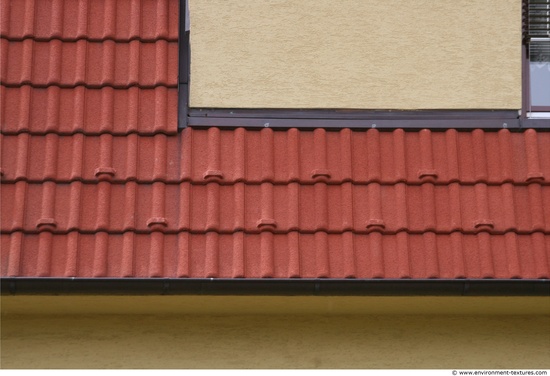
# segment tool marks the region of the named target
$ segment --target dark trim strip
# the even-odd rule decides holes
[[[330,129],[353,128],[367,129],[371,128],[390,129],[400,128],[411,129],[475,129],[479,128],[490,129],[518,129],[524,127],[550,128],[550,120],[537,118],[534,122],[529,119],[521,119],[516,110],[428,110],[408,111],[386,110],[366,110],[276,109],[188,109],[189,115],[186,123],[190,126],[199,127],[232,127],[307,128],[313,128],[322,127]]]
[[[2,295],[244,295],[287,296],[550,296],[550,279],[527,280],[515,279],[498,280],[486,279],[425,279],[419,280],[385,279],[213,279],[133,278],[30,278],[6,277],[0,279]]]
[[[438,111],[434,110],[416,111],[363,111],[313,110],[267,109],[258,110],[246,109],[189,109],[189,117],[184,121],[188,126],[201,127],[215,127],[284,128],[316,128],[320,127],[331,129],[351,128],[362,129],[376,128],[383,129],[394,129],[398,128],[413,129],[504,129],[538,128],[550,130],[550,119],[527,118],[522,114],[521,118],[516,111],[497,110],[493,111]]]
[[[535,128],[541,130],[550,130],[550,119],[549,119],[548,119],[526,118],[528,119],[522,119],[521,122],[521,128]]]
[[[190,36],[185,24],[187,7],[186,0],[180,0],[179,34],[179,62],[178,95],[178,128],[183,128],[187,127],[189,96],[190,55]]]
[[[212,126],[221,127],[244,127],[277,128],[318,128],[318,127],[335,129],[346,128],[359,128],[366,129],[373,128],[394,129],[398,128],[415,129],[423,129],[427,128],[434,129],[472,129],[483,128],[487,129],[520,128],[520,123],[519,119],[502,118],[498,119],[449,119],[445,118],[437,119],[421,119],[417,118],[401,119],[386,119],[382,118],[362,119],[331,119],[309,118],[277,118],[273,117],[260,118],[212,117],[196,117],[190,116],[188,119],[188,125],[198,127],[208,127]]]
[[[521,116],[522,120],[527,119],[527,112],[529,112],[530,102],[530,73],[528,53],[528,47],[524,39],[524,43],[522,43],[522,107]],[[523,2],[524,8],[524,13],[526,10],[526,1]],[[524,27],[526,26],[524,21]]]
[[[230,109],[210,108],[197,109],[195,108],[189,108],[189,116],[194,117],[242,118],[271,118],[316,119],[336,119],[340,120],[345,119],[364,120],[375,119],[398,120],[416,119],[420,120],[425,119],[439,120],[444,119],[455,119],[459,120],[468,119],[518,119],[518,110],[371,110],[357,109],[353,110],[349,109],[286,109],[282,108],[264,109],[257,109],[235,108]]]

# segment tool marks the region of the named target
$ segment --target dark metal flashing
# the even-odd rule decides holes
[[[181,128],[187,126],[189,95],[190,56],[190,37],[189,32],[186,28],[186,17],[187,7],[186,0],[180,0],[179,35],[179,51],[178,96],[178,127]]]
[[[530,128],[534,128],[540,130],[550,130],[550,119],[541,119],[532,118],[528,119],[522,120],[522,128],[526,129]]]
[[[187,125],[195,127],[207,127],[211,126],[226,127],[313,128],[319,127],[336,129],[343,128],[356,128],[367,129],[371,128],[388,129],[402,128],[409,129],[447,129],[451,128],[458,129],[518,129],[535,126],[542,128],[550,128],[550,119],[521,119],[517,111],[513,110],[426,110],[410,111],[388,110],[365,110],[275,109],[188,109]]]
[[[420,280],[386,279],[216,279],[132,278],[31,278],[5,277],[0,279],[2,295],[212,295],[293,296],[550,296],[550,279],[508,279],[504,280],[482,279],[424,279]]]
[[[368,129],[372,128],[389,130],[400,128],[412,130],[423,129],[443,130],[450,129],[481,129],[494,130],[505,129],[518,130],[531,128],[550,129],[550,119],[542,119],[528,118],[513,110],[420,110],[416,111],[378,110],[354,110],[274,109],[188,109],[188,113],[184,123],[188,126],[197,127],[209,127],[213,126],[234,128],[238,127],[253,128],[299,128],[304,129],[313,128],[342,129],[340,128]]]
[[[264,109],[251,109],[239,108],[229,109],[211,108],[199,109],[191,108],[189,111],[189,116],[194,117],[217,117],[240,118],[282,118],[305,119],[330,119],[367,120],[380,118],[388,120],[404,120],[415,118],[420,120],[457,119],[467,119],[471,120],[482,119],[518,119],[518,111],[514,110],[375,110],[353,109],[286,109],[282,108]]]

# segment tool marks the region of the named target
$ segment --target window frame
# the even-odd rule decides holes
[[[179,57],[178,64],[178,130],[188,126],[189,110],[189,95],[190,61],[190,37],[189,26],[187,25],[188,15],[188,0],[180,0],[179,5],[180,13],[179,17],[178,56]]]
[[[524,119],[536,119],[533,114],[550,113],[550,103],[546,106],[533,106],[531,103],[531,83],[530,64],[531,62],[529,49],[531,36],[533,38],[538,38],[547,39],[539,36],[532,36],[529,33],[529,7],[531,0],[522,0],[522,26],[523,30],[522,53],[522,114]],[[548,6],[550,6],[550,1],[546,0],[541,1],[548,1]],[[548,37],[548,41],[550,44],[550,34]],[[542,0],[534,0],[538,2]]]

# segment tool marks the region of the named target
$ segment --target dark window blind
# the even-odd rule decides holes
[[[524,4],[524,38],[529,47],[529,57],[531,62],[546,62],[550,61],[550,0],[526,0]]]

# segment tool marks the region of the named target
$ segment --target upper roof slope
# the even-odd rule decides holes
[[[2,130],[4,134],[26,132],[36,134],[52,132],[60,134],[73,134],[79,132],[87,134],[111,133],[123,135],[135,132],[146,134],[161,132],[175,135],[177,128],[178,0],[93,0],[15,0],[1,2],[1,43],[0,78],[2,85]]]
[[[531,130],[516,133],[508,131],[395,131],[257,130],[186,129],[177,133],[177,58],[178,0],[79,0],[19,0],[1,2],[1,97],[0,174],[2,179],[1,276],[124,277],[230,277],[427,278],[549,278],[550,271],[550,133]]]
[[[36,41],[49,41],[54,39],[73,42],[81,39],[100,42],[108,40],[127,42],[134,40],[145,42],[155,42],[159,40],[165,40],[176,43],[178,39],[179,15],[179,2],[171,0],[38,0],[11,0],[0,2],[1,25],[0,30],[0,37],[10,40],[32,39]]]

